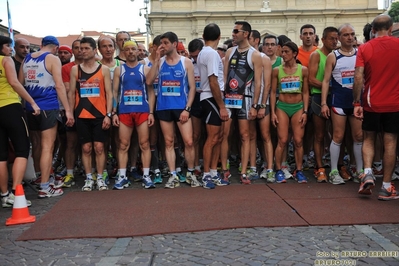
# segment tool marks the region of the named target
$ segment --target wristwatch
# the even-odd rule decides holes
[[[113,117],[112,116],[112,113],[108,113],[105,115],[109,118]]]
[[[252,104],[251,107],[255,109],[258,109],[259,105],[257,104]]]
[[[260,104],[260,109],[264,109],[268,106],[266,104]]]
[[[186,106],[184,110],[188,112],[191,112],[191,107],[190,106]]]

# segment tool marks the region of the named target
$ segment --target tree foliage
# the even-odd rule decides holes
[[[399,2],[393,2],[391,5],[391,7],[388,12],[388,15],[392,18],[394,23],[397,22],[399,22]]]

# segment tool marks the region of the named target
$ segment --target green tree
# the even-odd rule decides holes
[[[399,2],[395,2],[391,4],[391,8],[389,9],[388,13],[391,17],[392,18],[394,23],[397,22],[399,22]]]

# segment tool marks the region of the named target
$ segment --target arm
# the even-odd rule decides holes
[[[155,96],[153,85],[147,85],[147,89],[149,105],[149,113],[148,122],[148,126],[152,126],[154,124],[155,120],[154,118]],[[144,70],[146,76],[150,70],[151,69],[147,66],[146,67],[145,65]]]
[[[70,74],[70,78],[68,95],[69,105],[72,109],[73,110],[75,109],[76,91],[76,84],[78,76],[78,65],[76,65],[72,67]]]
[[[188,80],[189,92],[187,101],[186,106],[191,107],[194,100],[195,95],[196,91],[194,73],[194,67],[190,59],[186,58],[185,59],[185,63],[187,76]],[[183,123],[187,122],[189,118],[189,112],[183,110],[180,116],[180,122]]]
[[[262,66],[263,68],[262,59],[260,53],[256,51],[252,55],[252,60],[254,67],[254,93],[252,101],[253,104],[257,104],[259,102],[259,98],[261,89],[262,75]],[[249,119],[253,120],[254,119],[256,118],[257,114],[257,109],[253,108],[250,109],[250,114]]]
[[[213,97],[215,100],[219,108],[220,114],[220,118],[224,121],[228,120],[229,116],[226,108],[221,95],[221,91],[219,86],[218,77],[213,74],[214,75],[208,76],[209,84]]]
[[[303,113],[299,122],[303,125],[301,126],[304,127],[307,121],[308,112],[309,102],[309,89],[308,76],[309,78],[308,69],[304,66],[302,66],[303,83],[302,90],[302,95],[304,107]]]
[[[357,103],[358,101],[359,105],[358,106],[354,106],[354,116],[359,119],[363,119],[363,109],[361,105],[360,107],[360,101],[364,80],[363,81],[364,73],[364,67],[356,67],[355,70],[354,82],[353,89],[353,94],[354,102]]]
[[[266,105],[267,99],[270,93],[271,79],[272,65],[269,57],[265,56],[262,57],[263,74],[262,79],[263,77],[263,92],[261,102],[262,105]],[[262,118],[265,117],[266,108],[262,108],[258,110],[258,115],[257,113],[258,118]]]
[[[224,67],[223,71],[224,77],[224,83],[226,84],[227,79],[229,70],[229,58],[232,51],[232,48],[229,48],[226,53],[224,59]]]
[[[37,115],[40,114],[40,109],[37,105],[33,99],[19,81],[16,73],[15,66],[13,60],[9,57],[4,57],[3,60],[3,66],[5,70],[6,78],[8,82],[12,87],[17,94],[26,101],[30,103],[34,111],[33,115]]]
[[[279,68],[277,67],[272,70],[272,80],[271,87],[270,100],[270,104],[271,120],[274,126],[277,127],[277,125],[279,122],[278,120],[275,112],[276,108],[276,96],[278,80],[278,76]]]
[[[310,86],[320,88],[320,90],[322,86],[322,82],[317,79],[316,77],[319,67],[320,58],[320,54],[316,51],[315,50],[310,56],[308,68],[309,76],[308,81]]]
[[[119,127],[119,123],[120,123],[118,115],[116,114],[117,110],[118,100],[120,99],[117,99],[118,97],[120,86],[120,78],[121,66],[117,66],[114,71],[113,88],[113,103],[115,103],[113,107],[112,108],[112,113],[116,115],[112,115],[112,124],[115,126]]]
[[[331,53],[331,54],[328,55],[326,62],[324,76],[322,84],[321,103],[321,111],[323,116],[327,119],[330,117],[330,111],[328,106],[327,105],[327,98],[329,91],[330,81],[333,68],[335,64],[335,55]]]
[[[159,73],[159,63],[161,56],[161,46],[157,49],[156,53],[156,57],[154,61],[152,66],[149,71],[146,75],[146,84],[148,85],[152,85]]]
[[[108,67],[103,65],[102,67],[102,71],[104,79],[104,83],[106,100],[106,113],[111,113],[112,109],[113,93],[112,89],[110,71]],[[111,125],[112,120],[111,122],[112,117],[105,116],[104,120],[103,121],[103,129],[108,129]]]
[[[65,109],[65,113],[67,118],[66,126],[72,126],[74,122],[74,118],[67,98],[66,91],[64,84],[62,80],[62,75],[61,71],[62,67],[59,58],[53,55],[49,55],[45,57],[46,65],[47,66],[49,66],[49,70],[53,77],[55,84],[55,88],[57,92],[57,94],[61,102]]]

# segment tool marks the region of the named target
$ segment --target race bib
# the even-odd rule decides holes
[[[195,82],[196,92],[200,93],[201,92],[202,92],[200,85],[201,85],[200,80],[201,80],[200,76],[195,76]]]
[[[354,78],[354,70],[351,70],[347,71],[343,71],[341,72],[342,82],[342,86],[346,88],[352,89],[353,88]]]
[[[180,96],[180,89],[181,89],[180,85],[180,81],[163,81],[162,84],[161,88],[161,92],[162,96]]]
[[[143,98],[142,91],[140,90],[126,90],[124,93],[123,98],[125,106],[126,105],[142,105],[143,103]]]
[[[225,97],[224,101],[226,108],[240,109],[242,108],[243,100],[243,95],[235,94],[226,94]]]
[[[282,94],[283,93],[296,93],[301,92],[300,81],[300,77],[296,76],[292,77],[285,77],[281,78],[281,83],[280,81],[281,87]]]
[[[99,84],[95,82],[80,82],[80,97],[83,98],[89,98],[100,97],[100,91]]]

